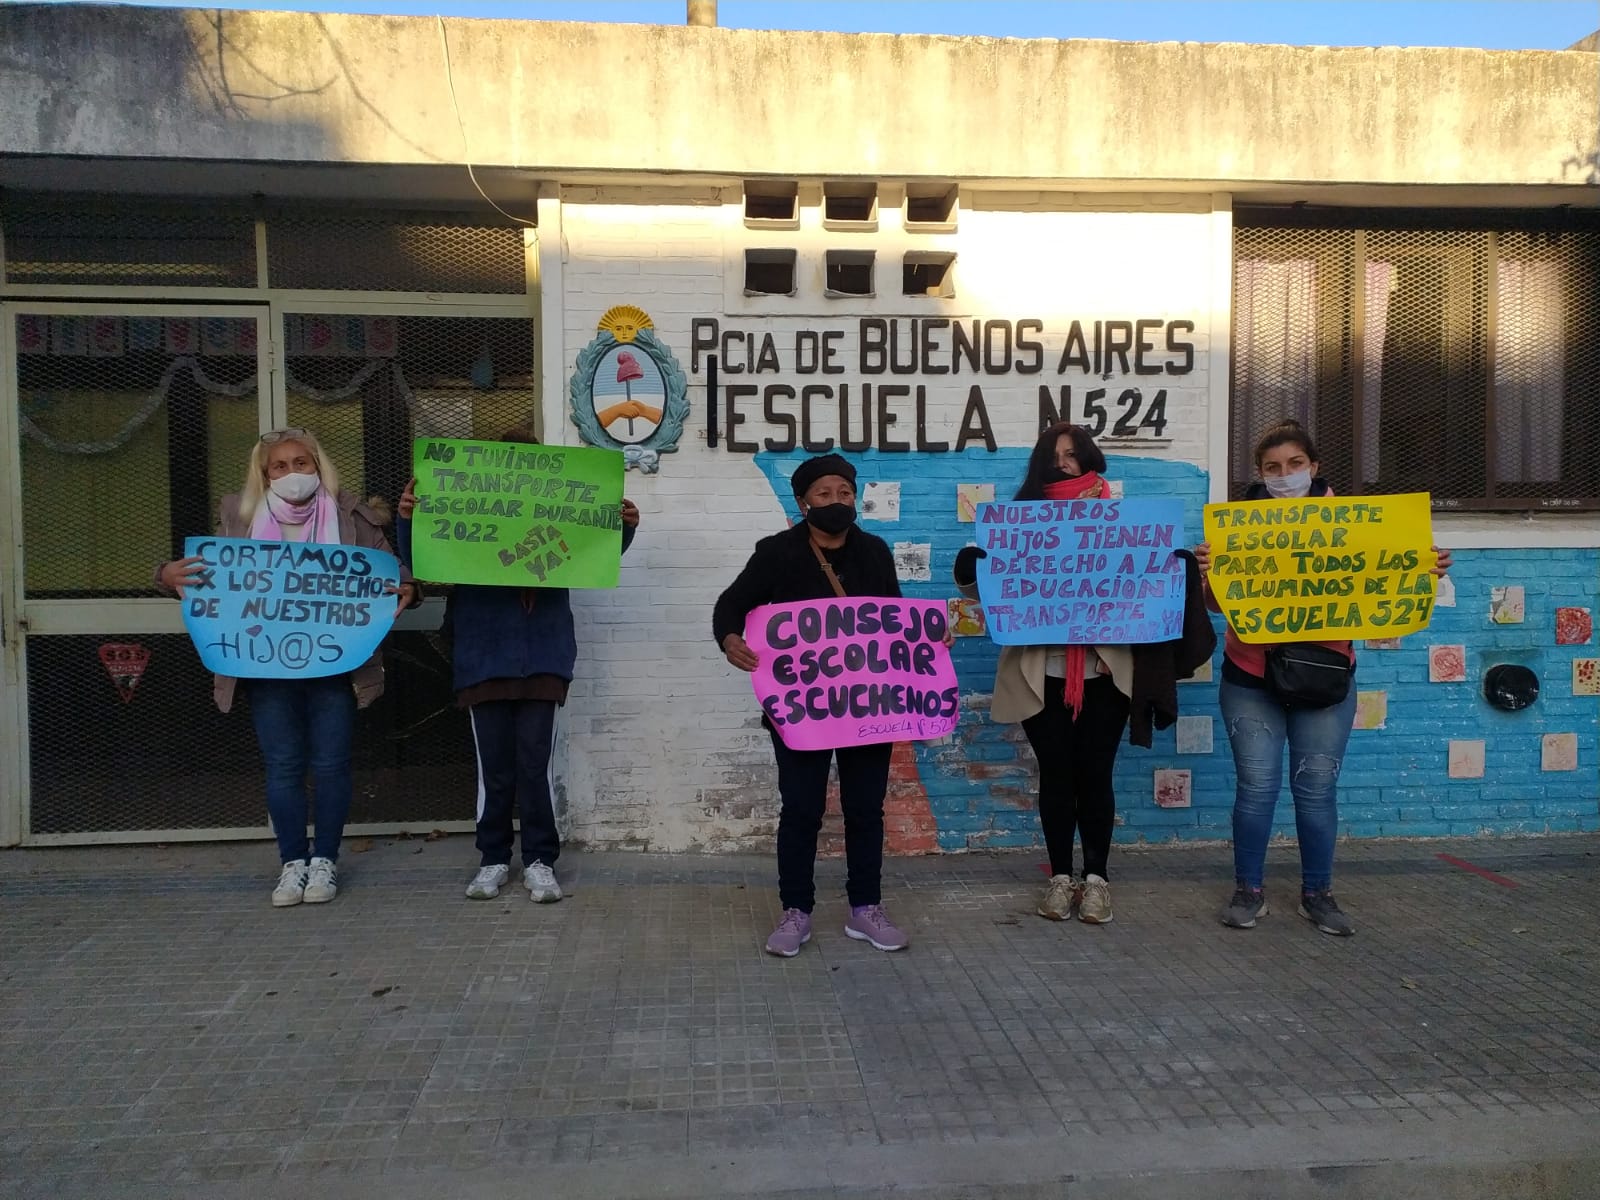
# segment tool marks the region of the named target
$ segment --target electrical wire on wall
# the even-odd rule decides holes
[[[508,212],[492,199],[478,181],[473,165],[469,142],[454,83],[451,55],[446,27],[441,14],[435,14],[440,35],[448,87],[453,109],[462,138],[464,160],[470,180],[480,195],[491,207],[511,221],[529,227],[536,227],[536,223]]]

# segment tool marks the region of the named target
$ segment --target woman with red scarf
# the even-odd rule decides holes
[[[999,657],[991,707],[991,718],[1004,723],[1021,723],[1040,766],[1039,801],[1040,822],[1051,862],[1051,877],[1037,912],[1050,920],[1065,920],[1075,913],[1084,923],[1103,924],[1113,920],[1107,864],[1116,813],[1111,773],[1129,716],[1134,659],[1128,646],[1003,646]],[[1036,443],[1015,500],[1063,500],[1110,497],[1105,458],[1087,430],[1062,421],[1047,428]],[[954,580],[965,596],[976,597],[976,563],[986,552],[970,546],[957,555]],[[1083,877],[1073,873],[1074,834],[1083,841]]]

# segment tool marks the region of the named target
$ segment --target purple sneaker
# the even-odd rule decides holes
[[[868,905],[852,908],[851,915],[845,926],[845,933],[852,939],[867,941],[880,951],[897,951],[906,948],[909,943],[907,936],[890,922],[881,905]]]
[[[779,923],[767,940],[765,947],[767,953],[783,957],[795,957],[811,936],[811,920],[810,915],[798,909],[790,908],[785,910]]]

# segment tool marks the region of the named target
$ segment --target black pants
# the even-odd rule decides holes
[[[778,769],[781,806],[776,840],[781,906],[811,913],[815,902],[814,869],[818,835],[824,813],[830,761],[837,757],[847,864],[847,894],[852,908],[880,903],[884,832],[883,811],[893,746],[887,743],[828,750],[792,751],[774,731],[772,737]]]
[[[1022,723],[1040,767],[1039,811],[1042,830],[1049,853],[1052,874],[1072,874],[1074,832],[1081,836],[1085,873],[1108,879],[1107,863],[1115,819],[1115,802],[1112,781],[1114,762],[1129,715],[1130,703],[1107,675],[1086,680],[1083,704],[1076,721],[1065,705],[1063,680],[1050,677],[1045,678],[1045,709]]]
[[[490,701],[473,705],[469,710],[476,746],[479,778],[476,844],[484,866],[510,864],[513,842],[513,816],[520,816],[523,866],[538,862],[553,866],[561,850],[555,821],[550,773],[558,705],[553,701],[523,699]]]

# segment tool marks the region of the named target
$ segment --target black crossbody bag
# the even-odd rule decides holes
[[[1346,699],[1354,672],[1353,661],[1342,652],[1314,644],[1291,643],[1271,646],[1266,652],[1266,685],[1269,692],[1284,706],[1299,709],[1315,709],[1335,706]]]

